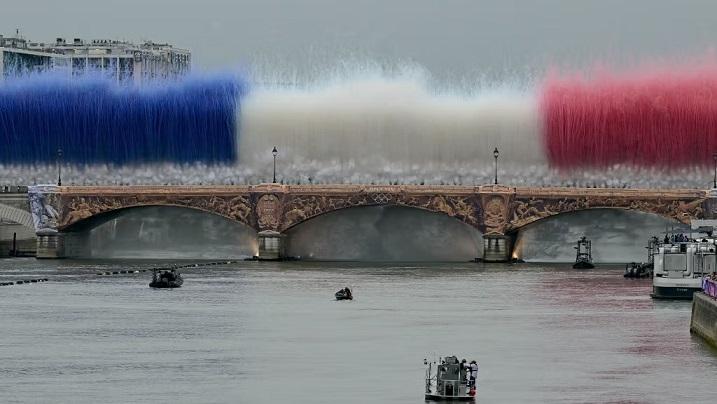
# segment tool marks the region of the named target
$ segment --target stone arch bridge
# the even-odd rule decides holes
[[[490,261],[506,261],[511,255],[511,235],[524,226],[538,220],[563,213],[586,209],[609,208],[636,210],[660,215],[684,223],[694,219],[717,217],[717,201],[708,190],[659,190],[637,189],[508,187],[500,185],[473,186],[363,185],[296,185],[260,184],[251,186],[34,186],[29,189],[29,198],[35,229],[38,236],[38,257],[60,257],[69,255],[65,239],[69,236],[114,216],[124,209],[143,206],[177,206],[195,209],[219,215],[254,228],[258,233],[260,241],[260,258],[281,258],[284,232],[296,225],[328,212],[359,206],[391,205],[411,207],[450,216],[480,230],[484,235],[484,259]]]

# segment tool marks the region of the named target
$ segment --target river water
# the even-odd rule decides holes
[[[68,402],[79,403],[423,403],[424,357],[453,354],[480,362],[478,403],[541,403],[610,402],[637,403],[716,402],[717,352],[689,333],[690,302],[651,301],[649,280],[624,280],[618,266],[578,272],[567,265],[544,265],[319,263],[299,262],[275,263],[248,262],[183,270],[185,286],[176,290],[154,290],[147,287],[151,274],[96,276],[97,271],[148,268],[166,263],[157,261],[40,261],[32,259],[0,260],[0,281],[47,277],[50,282],[0,287],[0,394],[4,403]],[[353,287],[355,301],[335,302],[332,294],[343,286]]]

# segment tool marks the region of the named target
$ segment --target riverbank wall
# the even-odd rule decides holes
[[[698,292],[694,294],[692,308],[692,312],[690,326],[691,333],[698,335],[704,339],[713,346],[717,346],[717,300],[709,296],[702,292]]]

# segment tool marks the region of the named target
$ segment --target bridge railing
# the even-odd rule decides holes
[[[703,289],[704,293],[713,298],[717,299],[717,281],[707,277],[706,276],[703,280]]]
[[[28,188],[27,186],[15,185],[0,185],[0,193],[26,193],[28,192]]]

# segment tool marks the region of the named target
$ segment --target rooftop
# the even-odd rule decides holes
[[[87,41],[80,38],[74,38],[70,41],[58,36],[53,43],[31,41],[20,35],[17,31],[15,36],[7,37],[0,35],[0,47],[38,52],[60,54],[83,54],[87,53],[124,54],[131,53],[135,51],[154,52],[169,52],[185,54],[190,54],[189,50],[174,47],[173,45],[166,43],[160,43],[148,40],[138,44],[123,40],[103,39],[94,39]]]

